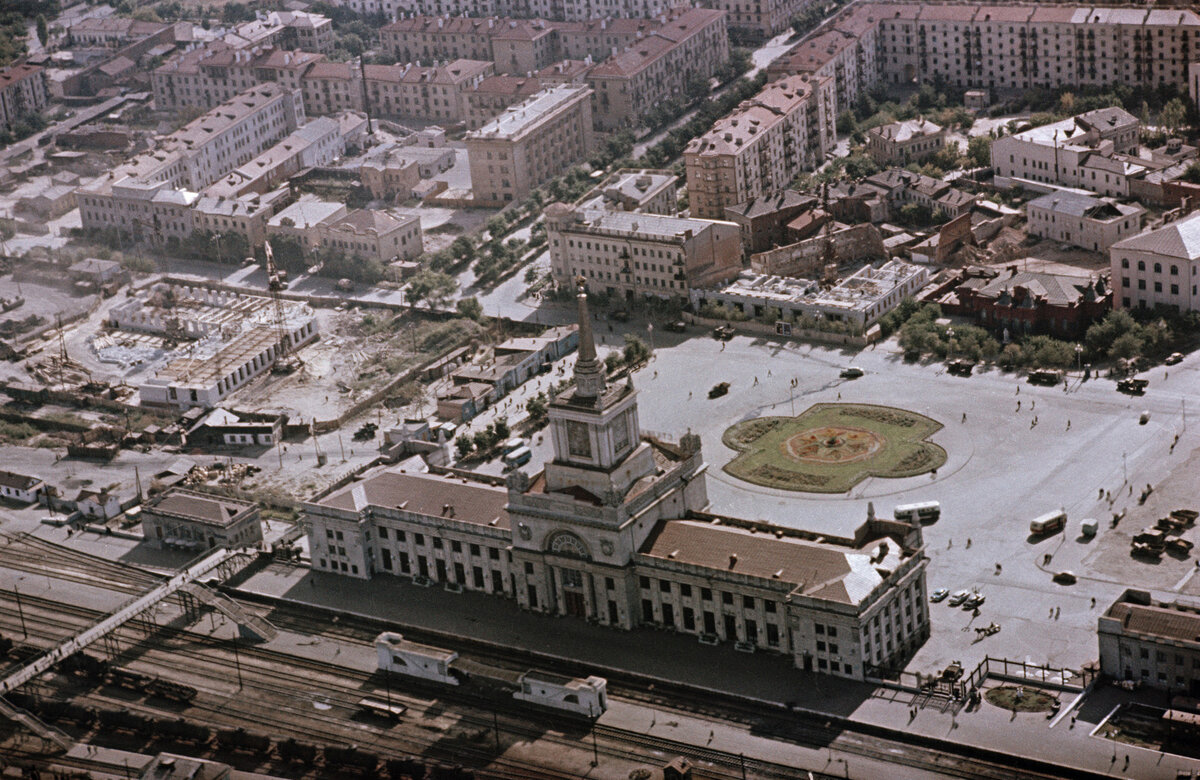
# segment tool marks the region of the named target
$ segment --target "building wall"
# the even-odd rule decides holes
[[[39,67],[22,64],[0,69],[0,80],[14,79],[0,90],[0,126],[10,127],[24,116],[39,112],[49,104],[44,71]]]
[[[1147,251],[1123,249],[1111,247],[1110,258],[1115,308],[1153,308],[1160,305],[1173,307],[1182,312],[1200,310],[1200,261],[1155,254]]]
[[[466,142],[474,199],[477,204],[502,207],[512,202],[524,199],[538,185],[562,173],[566,168],[586,158],[593,146],[590,90],[581,89],[576,91],[550,112],[547,119],[534,128],[515,136],[485,137],[480,130],[469,134]]]
[[[414,215],[404,220],[389,232],[380,234],[372,230],[360,231],[342,222],[324,226],[321,231],[321,244],[328,248],[341,250],[350,255],[356,255],[386,263],[397,259],[406,260],[420,256],[423,252],[423,237],[419,217]]]
[[[223,528],[217,528],[209,524],[179,516],[159,514],[151,507],[145,507],[141,515],[144,538],[150,545],[160,549],[166,547],[168,539],[190,542],[206,549],[221,548],[233,549],[260,545],[263,539],[261,521],[257,507],[244,517]]]
[[[1055,211],[1051,208],[1039,207],[1030,203],[1027,207],[1027,229],[1029,234],[1064,242],[1099,252],[1105,251],[1115,242],[1127,236],[1140,233],[1143,211],[1120,218],[1101,220]]]
[[[903,165],[922,160],[940,151],[945,146],[946,128],[941,128],[935,133],[911,138],[905,141],[898,141],[886,137],[875,129],[867,132],[868,152],[874,161],[883,167],[895,164]]]

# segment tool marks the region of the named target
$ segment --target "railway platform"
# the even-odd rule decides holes
[[[874,728],[1007,752],[1103,775],[1174,780],[1177,770],[1200,770],[1200,761],[1133,747],[1090,735],[1111,709],[1107,699],[1117,694],[1108,690],[1096,692],[1077,710],[1078,723],[1050,723],[1041,712],[1016,715],[987,703],[972,711],[936,708],[914,709],[916,695],[797,670],[786,657],[762,653],[741,653],[728,646],[701,646],[693,636],[648,629],[617,631],[573,619],[523,612],[510,602],[483,595],[417,587],[402,580],[379,577],[367,582],[322,574],[297,567],[272,565],[251,577],[238,589],[299,603],[316,605],[391,621],[402,631],[407,626],[443,634],[446,647],[453,648],[454,637],[533,652],[593,667],[596,674],[619,670],[666,682],[732,693],[741,697],[823,713]],[[631,728],[638,724],[654,735],[703,746],[711,739],[713,748],[770,761],[789,761],[818,770],[836,753],[806,748],[808,755],[789,752],[797,745],[748,732],[744,727],[618,701],[599,722]],[[868,757],[851,757],[836,768],[851,777],[888,776],[872,772]],[[837,740],[870,741],[869,736],[845,731]]]

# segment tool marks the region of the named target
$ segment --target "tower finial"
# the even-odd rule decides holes
[[[591,398],[598,397],[605,388],[604,366],[597,356],[587,303],[586,280],[580,275],[576,280],[579,324],[579,336],[578,357],[575,365],[574,374],[576,386],[576,396]]]

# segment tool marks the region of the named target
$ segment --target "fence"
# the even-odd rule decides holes
[[[1051,687],[1066,691],[1081,692],[1087,685],[1093,673],[1087,671],[1079,672],[1070,669],[986,656],[978,666],[967,675],[966,681],[968,688],[979,688],[988,677],[1011,681],[1037,684],[1044,687]]]

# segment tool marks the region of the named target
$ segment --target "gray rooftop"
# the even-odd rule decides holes
[[[531,130],[566,103],[591,90],[588,86],[563,84],[555,86],[534,94],[528,99],[511,107],[479,129],[467,135],[468,139],[513,139]]]

